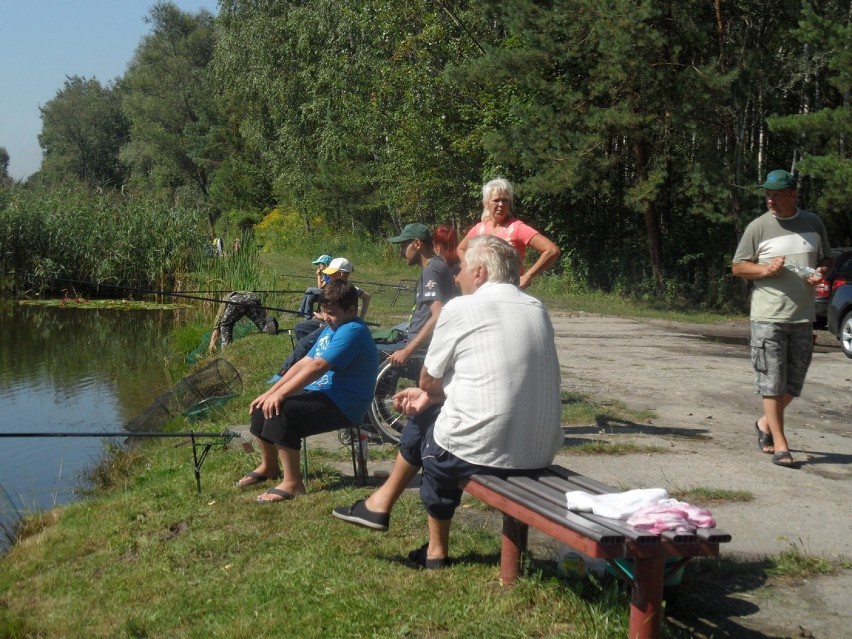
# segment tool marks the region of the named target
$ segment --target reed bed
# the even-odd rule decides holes
[[[153,290],[172,290],[180,274],[195,271],[199,257],[208,244],[203,214],[197,209],[146,201],[113,193],[99,193],[84,189],[71,188],[62,190],[15,190],[0,209],[0,254],[7,287],[17,293],[26,292],[77,294],[81,288],[87,294],[113,295],[122,288]]]

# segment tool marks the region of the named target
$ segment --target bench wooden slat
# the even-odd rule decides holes
[[[703,541],[715,544],[731,542],[732,538],[730,534],[715,528],[699,528],[696,532],[697,537]]]
[[[625,540],[624,536],[607,527],[601,526],[565,508],[559,508],[550,501],[527,493],[518,487],[511,484],[504,479],[488,475],[473,475],[470,481],[512,500],[541,516],[560,524],[603,545],[622,545]]]
[[[598,494],[623,492],[622,490],[587,477],[576,472],[557,465],[552,465],[546,469],[551,474],[569,481],[583,487],[582,489]]]
[[[631,527],[619,520],[598,516],[590,512],[582,512],[570,511],[599,525],[617,532],[635,543],[645,545],[660,544],[660,535]],[[518,476],[509,478],[510,483],[516,484],[533,493],[545,496],[558,507],[565,508],[566,499],[565,492],[560,485],[554,486],[553,483],[564,482],[561,478],[549,477],[542,477],[537,481],[529,477]]]
[[[691,533],[679,532],[667,530],[660,533],[660,536],[676,544],[691,544],[697,542],[698,538],[695,534]]]

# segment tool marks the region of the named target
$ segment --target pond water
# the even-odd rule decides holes
[[[16,301],[0,301],[0,433],[62,433],[123,432],[125,424],[141,413],[154,398],[172,387],[164,362],[169,332],[175,319],[172,311],[118,311],[19,305]],[[123,442],[120,438],[77,438],[71,437],[23,438],[0,436],[0,523],[4,530],[22,514],[48,509],[75,499],[86,486],[85,472],[99,462],[108,444]],[[0,548],[6,540],[0,534]]]

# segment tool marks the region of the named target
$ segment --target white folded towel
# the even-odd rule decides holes
[[[571,491],[566,493],[567,503],[567,508],[574,511],[591,512],[597,515],[609,518],[626,520],[641,508],[655,504],[670,497],[665,489],[653,488],[651,489],[635,489],[620,493],[598,494],[593,494],[583,491]]]

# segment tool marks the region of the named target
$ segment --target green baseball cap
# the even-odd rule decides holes
[[[428,227],[420,223],[410,223],[404,227],[400,235],[394,237],[388,238],[388,241],[392,243],[400,243],[405,241],[418,240],[432,242],[432,235]]]
[[[793,189],[797,189],[797,182],[795,176],[784,170],[774,170],[767,175],[765,183],[762,184],[761,187],[768,190],[781,190],[789,188]]]

